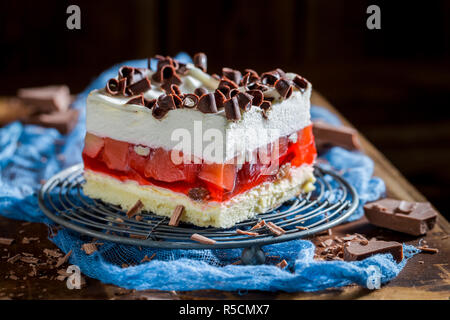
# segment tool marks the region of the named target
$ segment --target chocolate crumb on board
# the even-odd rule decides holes
[[[155,253],[149,258],[146,254],[144,257],[140,262],[141,263],[145,262],[149,262],[149,261],[153,260],[153,259],[156,255],[156,253]]]
[[[418,249],[425,253],[430,253],[434,254],[439,252],[439,249],[435,248],[426,247],[424,246],[420,246],[422,247],[417,247],[417,249]]]
[[[174,210],[168,224],[170,226],[178,226],[180,221],[181,217],[185,210],[185,207],[182,205],[177,205]]]
[[[195,233],[191,235],[190,239],[194,241],[196,241],[203,244],[211,244],[211,245],[216,243],[216,241],[212,239],[206,237],[196,233]]]
[[[276,263],[276,267],[278,267],[282,269],[284,269],[288,264],[284,258],[282,261],[277,264]]]
[[[95,243],[84,243],[81,247],[82,250],[88,255],[90,255],[97,251],[97,247]]]
[[[57,263],[56,264],[57,269],[59,267],[68,261],[69,258],[72,253],[72,250],[70,250],[66,255],[58,259]]]
[[[9,246],[10,245],[14,242],[14,239],[10,238],[4,238],[0,237],[0,244]]]
[[[131,218],[139,212],[143,207],[144,206],[140,199],[127,211],[126,216],[127,214],[128,218]]]
[[[285,233],[285,230],[282,228],[276,225],[272,222],[268,222],[266,225],[266,226],[269,230],[271,232],[276,236],[279,236]]]
[[[253,230],[261,228],[265,226],[266,225],[265,220],[262,220],[260,221],[251,228],[250,230]]]
[[[258,236],[259,234],[260,233],[254,232],[246,231],[238,229],[236,229],[236,233],[238,234],[252,236]]]
[[[308,228],[303,226],[295,226],[295,228],[296,228],[303,231],[306,230],[308,230]]]

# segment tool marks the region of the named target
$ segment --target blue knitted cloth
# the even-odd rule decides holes
[[[242,249],[190,250],[165,250],[137,247],[107,242],[98,247],[98,251],[89,256],[80,249],[81,245],[91,240],[63,228],[51,240],[65,252],[72,251],[69,263],[78,265],[84,274],[102,281],[130,289],[193,290],[199,289],[285,291],[313,291],[348,285],[353,283],[366,286],[373,282],[374,272],[380,276],[381,284],[389,281],[398,275],[410,257],[419,251],[413,247],[404,245],[405,259],[398,265],[390,255],[377,255],[358,262],[326,261],[313,260],[315,247],[310,241],[298,240],[263,247],[268,256],[276,256],[288,261],[288,267],[283,270],[272,265],[247,266],[230,264],[240,259]],[[16,122],[0,129],[0,214],[9,218],[52,224],[39,209],[37,201],[37,192],[44,181],[64,168],[80,162],[85,130],[85,100],[90,91],[104,86],[107,80],[116,75],[120,64],[112,67],[101,74],[78,97],[74,105],[80,110],[80,120],[73,132],[64,137],[54,129],[48,129]],[[343,177],[352,184],[360,196],[361,204],[349,220],[359,219],[363,215],[362,204],[378,199],[386,190],[382,180],[372,176],[374,166],[371,159],[359,152],[351,152],[335,146],[323,155],[330,167],[342,173]],[[319,106],[312,106],[311,113],[313,119],[321,119],[333,124],[339,124],[339,118]],[[137,67],[146,67],[146,60],[137,60],[123,63]],[[139,263],[145,255],[149,257],[156,253],[151,262]],[[176,58],[182,61],[190,61],[189,55],[181,54]],[[123,263],[136,266],[121,268]]]

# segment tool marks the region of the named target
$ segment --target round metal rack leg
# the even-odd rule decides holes
[[[241,256],[241,260],[244,265],[255,265],[264,264],[266,259],[265,255],[261,247],[257,246],[250,246],[252,247],[248,247],[244,248]]]

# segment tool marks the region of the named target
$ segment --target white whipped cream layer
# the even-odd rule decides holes
[[[274,102],[266,120],[263,116],[263,112],[258,106],[252,106],[249,111],[242,112],[242,119],[235,122],[227,120],[223,110],[215,114],[207,114],[191,109],[178,109],[169,111],[163,119],[159,120],[153,117],[151,109],[137,105],[125,104],[131,97],[124,97],[110,96],[102,90],[93,90],[87,98],[87,116],[86,124],[88,132],[101,137],[106,137],[134,144],[156,148],[162,147],[167,150],[181,150],[186,153],[186,146],[190,147],[190,154],[210,162],[225,162],[244,152],[248,153],[277,140],[281,137],[289,135],[311,124],[310,117],[310,109],[311,83],[304,92],[295,90],[289,99]],[[148,98],[156,97],[163,93],[158,89],[152,89],[143,94]],[[183,144],[180,137],[184,133],[189,133],[192,142]],[[220,141],[216,139],[218,135],[224,137]]]

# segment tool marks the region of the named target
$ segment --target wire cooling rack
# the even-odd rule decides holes
[[[39,193],[39,205],[43,212],[53,221],[76,232],[96,238],[132,245],[145,246],[166,249],[207,249],[230,248],[244,248],[242,259],[244,263],[251,264],[262,263],[263,257],[261,246],[306,237],[329,229],[345,221],[357,208],[359,201],[358,196],[352,186],[335,172],[316,166],[315,170],[316,182],[314,191],[288,201],[279,207],[267,213],[258,215],[254,218],[237,224],[232,228],[228,229],[212,228],[202,228],[183,223],[176,227],[168,226],[169,218],[158,216],[150,212],[142,212],[142,220],[138,221],[133,218],[128,218],[125,213],[120,207],[87,197],[83,192],[82,187],[84,181],[83,174],[83,164],[78,164],[67,169],[54,176],[43,185]],[[264,227],[256,230],[261,235],[255,236],[249,236],[236,233],[236,229],[246,230],[262,220],[274,223],[285,230],[284,234],[276,236]],[[193,241],[189,238],[195,233],[200,234],[216,241],[213,245],[204,244]]]

